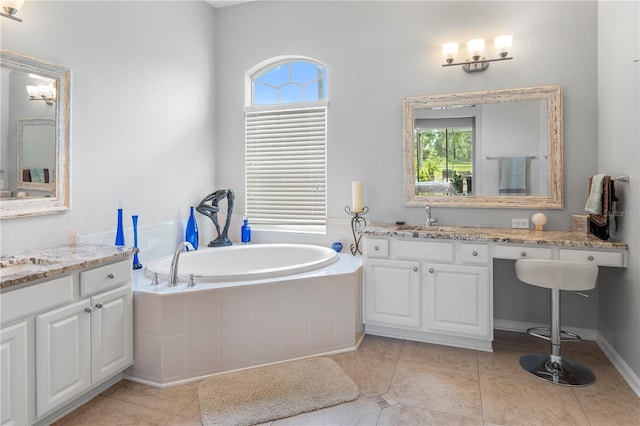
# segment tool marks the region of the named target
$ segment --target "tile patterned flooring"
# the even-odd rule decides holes
[[[588,365],[597,375],[596,383],[587,387],[573,388],[549,384],[530,375],[520,368],[518,360],[522,353],[547,353],[548,343],[521,333],[495,331],[494,353],[483,352],[367,335],[357,351],[332,356],[360,388],[360,397],[352,402],[272,422],[270,426],[293,425],[587,425],[640,425],[640,399],[631,389],[594,342],[563,343],[563,355]],[[197,397],[198,382],[161,389],[123,380],[54,424],[63,425],[201,425]]]

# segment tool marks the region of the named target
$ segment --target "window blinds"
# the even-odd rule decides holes
[[[247,112],[245,119],[245,161],[246,213],[252,224],[263,225],[267,227],[294,229],[316,232],[325,231],[326,217],[326,106],[321,107]]]

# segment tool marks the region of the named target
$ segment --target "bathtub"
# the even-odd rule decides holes
[[[213,283],[259,280],[294,275],[299,273],[316,270],[335,263],[338,259],[338,255],[333,249],[315,245],[289,244],[256,244],[254,245],[236,245],[224,247],[203,249],[195,251],[184,252],[180,255],[178,273],[179,277],[185,282],[192,273],[198,282]],[[147,276],[157,273],[160,279],[167,279],[173,256],[168,256],[151,262],[147,267]]]
[[[179,275],[186,282],[190,273],[196,275],[196,286],[190,287],[186,284],[168,287],[166,278],[172,257],[165,257],[148,262],[147,271],[134,271],[134,365],[124,374],[128,379],[158,387],[164,387],[200,379],[207,376],[310,356],[354,350],[362,337],[361,284],[362,258],[318,246],[287,244],[251,244],[253,245],[205,249],[181,253]],[[151,285],[150,275],[159,274],[161,285]]]

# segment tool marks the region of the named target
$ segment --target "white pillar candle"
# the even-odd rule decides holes
[[[352,211],[355,213],[363,213],[362,190],[362,185],[360,181],[353,181],[352,184]]]

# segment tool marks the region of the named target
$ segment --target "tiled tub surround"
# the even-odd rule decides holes
[[[185,285],[168,288],[165,282],[157,286],[150,286],[150,278],[141,273],[134,273],[134,304],[135,354],[134,365],[126,373],[131,380],[162,387],[192,380],[214,374],[313,355],[353,350],[362,336],[361,295],[361,258],[340,253],[338,262],[317,270],[289,276],[263,280],[214,284],[201,282],[191,289]]]
[[[592,236],[560,231],[537,231],[480,227],[399,225],[376,224],[361,229],[363,240],[363,317],[366,333],[488,351],[492,350],[494,322],[493,317],[493,259],[557,259],[590,262],[609,267],[623,267],[627,266],[628,244],[616,241],[604,241]]]

